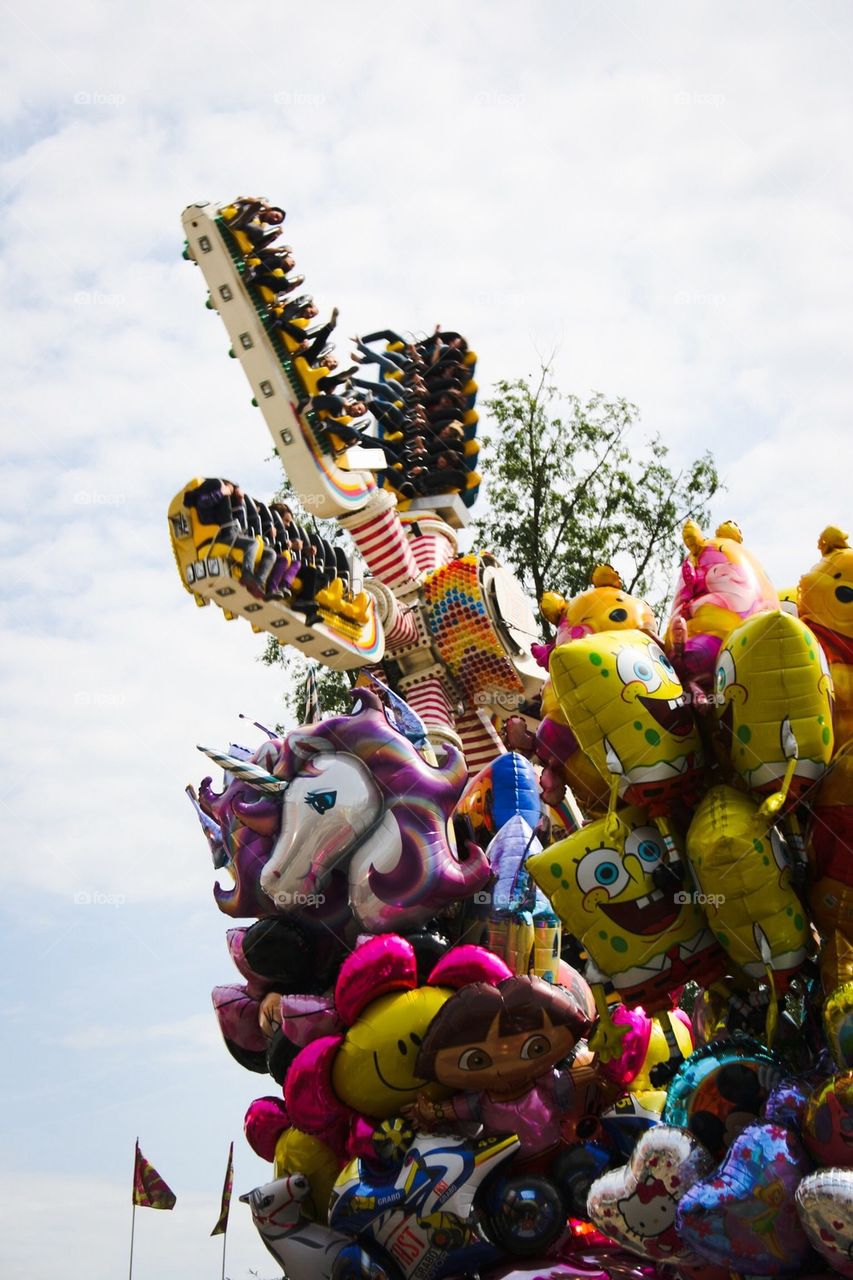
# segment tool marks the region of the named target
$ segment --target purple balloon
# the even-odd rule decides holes
[[[716,1174],[690,1189],[679,1204],[676,1216],[677,1229],[687,1245],[708,1261],[742,1273],[754,1275],[784,1275],[799,1272],[812,1256],[810,1246],[796,1213],[795,1195],[799,1182],[810,1170],[810,1161],[796,1133],[777,1124],[750,1124],[734,1141]]]

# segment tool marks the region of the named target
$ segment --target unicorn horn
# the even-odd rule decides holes
[[[274,776],[264,769],[250,761],[245,761],[220,751],[199,745],[197,749],[208,756],[213,762],[235,778],[267,793],[274,794],[287,790],[288,782]]]
[[[261,731],[266,734],[269,739],[275,740],[277,735],[267,727],[260,723],[251,719],[251,718],[243,713],[238,713],[238,718],[246,720]]]

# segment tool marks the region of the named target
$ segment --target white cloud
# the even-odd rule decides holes
[[[254,739],[236,717],[277,718],[282,678],[254,661],[263,645],[245,626],[193,607],[172,566],[164,517],[171,496],[192,474],[231,475],[261,494],[278,482],[269,439],[194,268],[181,260],[180,209],[191,201],[260,189],[288,207],[287,235],[320,307],[341,306],[341,337],[387,324],[423,330],[439,320],[467,332],[478,351],[480,387],[524,373],[556,346],[555,376],[568,390],[628,396],[681,462],[711,447],[729,483],[716,514],[735,518],[779,585],[793,583],[815,558],[815,538],[825,523],[849,521],[851,308],[850,9],[832,0],[734,5],[544,0],[523,10],[505,0],[406,6],[306,6],[129,4],[46,4],[10,11],[0,112],[8,125],[0,173],[7,247],[0,264],[0,304],[6,337],[1,525],[5,610],[0,698],[8,724],[0,789],[6,909],[16,931],[7,974],[27,973],[25,1001],[15,979],[3,1002],[14,1037],[10,1093],[26,1097],[34,1067],[29,1009],[50,1010],[50,1036],[38,1041],[41,1110],[14,1121],[4,1199],[17,1242],[11,1274],[46,1275],[62,1259],[71,1279],[112,1275],[124,1264],[127,1196],[113,1172],[97,1183],[73,1175],[81,1143],[99,1170],[140,1119],[159,1142],[186,1127],[223,1147],[255,1085],[217,1046],[206,991],[232,975],[211,893],[213,870],[182,787],[208,771],[194,744]],[[164,1277],[210,1273],[202,1223],[176,1213],[141,1223],[149,1270]],[[33,1149],[50,1153],[51,1213],[47,1228]],[[73,906],[77,893],[125,898],[112,915]],[[99,1107],[87,1126],[75,1108],[95,1080]],[[161,1074],[137,1086],[149,1060]]]

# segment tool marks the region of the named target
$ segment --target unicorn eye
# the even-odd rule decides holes
[[[337,795],[336,791],[314,791],[306,794],[305,798],[305,802],[320,815],[324,814],[334,807]]]

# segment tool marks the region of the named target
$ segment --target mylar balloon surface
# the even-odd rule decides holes
[[[651,804],[664,809],[669,801],[696,785],[702,762],[700,744],[689,703],[674,668],[659,644],[641,631],[625,631],[596,633],[557,647],[550,657],[550,672],[556,696],[573,731],[604,779],[618,778],[618,793],[628,804]]]
[[[694,1184],[712,1172],[715,1161],[691,1134],[682,1129],[659,1124],[641,1136],[627,1165],[607,1173],[593,1183],[589,1192],[587,1207],[589,1216],[605,1235],[643,1257],[663,1262],[697,1262],[698,1258],[679,1236],[675,1225],[678,1202]]]
[[[679,1069],[670,1084],[663,1116],[664,1123],[687,1128],[719,1159],[741,1131],[760,1115],[771,1092],[782,1080],[784,1073],[781,1062],[763,1045],[742,1036],[729,1040],[717,1041],[696,1050]]]
[[[800,1221],[811,1244],[836,1272],[843,1276],[853,1278],[853,1169],[827,1169],[805,1176],[796,1190],[796,1206]]]
[[[821,778],[833,754],[832,683],[824,653],[813,632],[800,620],[780,610],[760,614],[733,630],[719,653],[715,686],[716,706],[728,743],[733,765],[751,790],[762,795],[776,792],[786,783],[794,799]]]
[[[649,823],[643,810],[630,808],[619,811],[618,822],[601,818],[527,860],[527,868],[551,902],[567,929],[577,937],[597,968],[610,979],[625,1004],[641,1004],[648,1013],[671,1007],[668,993],[692,978],[704,980],[723,973],[724,957],[709,931],[704,913],[691,895],[657,888],[653,875],[664,859],[664,841],[657,828]]]
[[[732,959],[749,976],[760,981],[770,969],[779,988],[783,989],[805,960],[809,925],[802,905],[791,885],[791,870],[785,848],[770,819],[762,815],[758,804],[734,788],[720,784],[708,791],[695,811],[687,836],[687,855],[702,894],[702,903],[713,933]]]
[[[718,1171],[689,1190],[678,1206],[676,1220],[679,1233],[685,1243],[710,1262],[750,1275],[792,1275],[801,1269],[810,1255],[809,1243],[793,1206],[798,1183],[810,1168],[809,1160],[795,1132],[774,1124],[752,1124],[736,1138]]]

